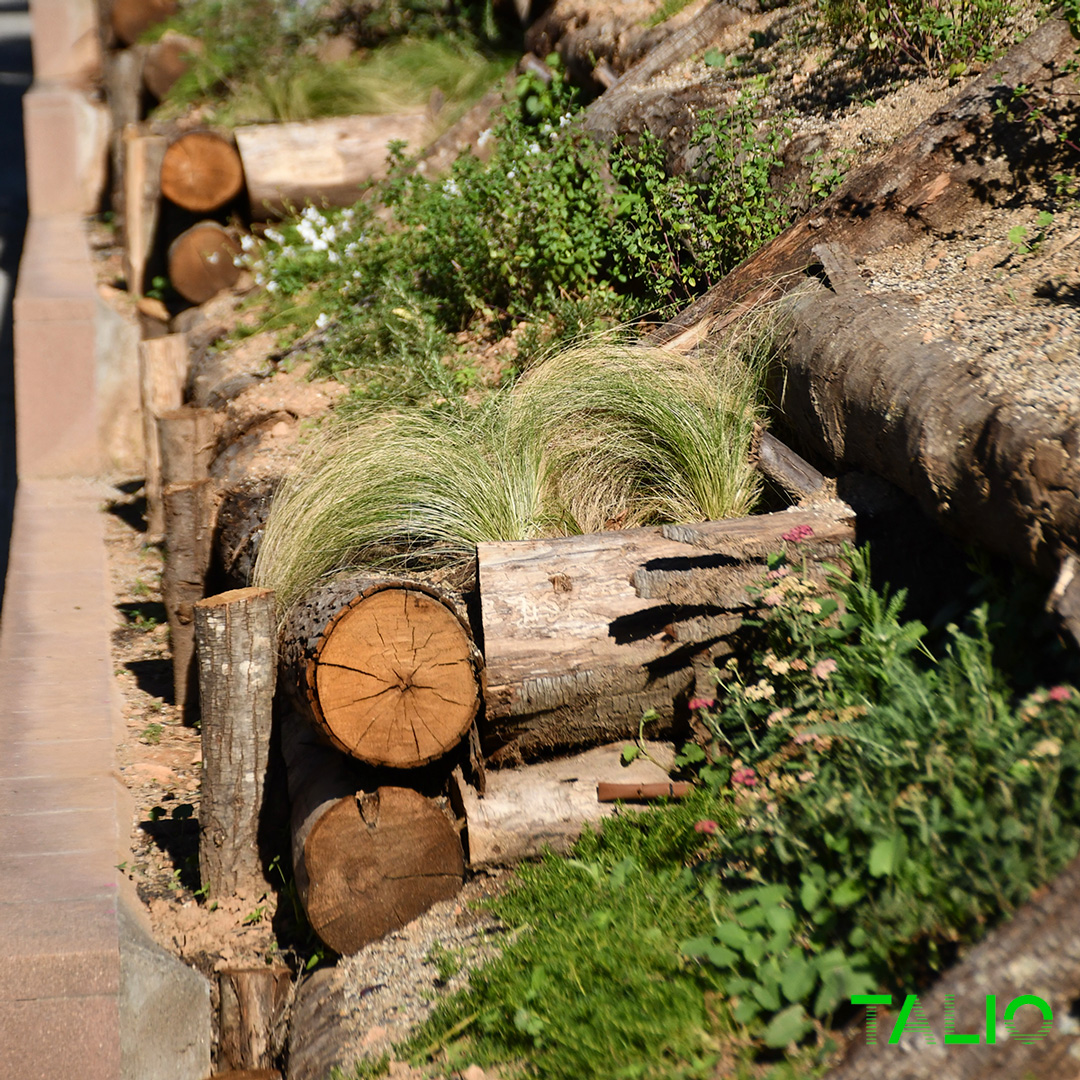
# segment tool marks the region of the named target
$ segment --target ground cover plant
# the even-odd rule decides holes
[[[719,674],[716,699],[693,701],[699,737],[680,758],[700,779],[691,801],[607,822],[600,836],[586,835],[568,860],[551,856],[521,872],[518,886],[494,906],[514,935],[499,961],[470,977],[470,989],[444,1003],[404,1052],[441,1070],[474,1061],[512,1076],[711,1076],[721,1062],[729,1075],[816,1075],[835,1046],[831,1032],[852,1014],[851,995],[878,989],[893,993],[917,989],[1060,869],[1080,848],[1080,699],[1073,685],[1011,685],[994,652],[1010,636],[985,601],[936,635],[903,617],[904,595],[872,586],[868,552],[851,551],[828,583],[810,575],[796,556],[801,535],[790,536],[787,556],[776,555],[757,593],[761,616],[748,620],[749,646]]]
[[[640,315],[666,313],[720,276],[791,221],[793,192],[774,189],[770,182],[783,134],[783,121],[764,121],[759,113],[760,88],[747,90],[724,112],[704,118],[692,139],[700,157],[693,173],[669,177],[660,143],[649,138],[606,155],[576,124],[578,102],[557,74],[541,95],[527,78],[520,87],[519,101],[479,143],[486,158],[464,153],[445,177],[428,181],[398,149],[391,177],[348,211],[306,208],[296,217],[247,242],[245,260],[273,298],[265,325],[319,330],[323,337],[316,373],[349,379],[363,398],[404,402],[443,400],[497,384],[551,345]],[[497,338],[515,326],[518,334],[517,367],[509,360],[495,370],[480,372],[455,346],[454,336],[465,329]]]

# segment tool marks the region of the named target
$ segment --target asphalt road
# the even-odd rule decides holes
[[[11,302],[26,222],[26,193],[21,98],[31,82],[30,19],[25,0],[0,0],[0,598],[6,573],[16,478]]]

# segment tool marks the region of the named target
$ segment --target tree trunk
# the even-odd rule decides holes
[[[347,1017],[345,978],[342,967],[326,967],[316,970],[302,979],[298,987],[291,1013],[289,1029],[289,1080],[325,1080],[334,1068],[346,1070],[355,1064],[354,1042],[356,1034]]]
[[[887,1017],[879,1011],[877,1045],[866,1046],[864,1035],[846,1063],[828,1074],[830,1080],[979,1080],[1017,1080],[1022,1077],[1036,1077],[1040,1080],[1073,1080],[1077,1074],[1077,1057],[1080,1053],[1080,1033],[1072,1021],[1080,982],[1080,940],[1076,927],[1076,912],[1080,902],[1080,860],[1076,860],[1039,898],[1027,902],[1009,923],[995,930],[920,998],[936,1042],[930,1047],[911,1024],[898,1046],[888,1042],[903,996],[895,992]],[[1030,1044],[1009,1036],[1002,1022],[1006,1006],[1017,997],[1034,994],[1046,1000],[1055,1020],[1046,1036]],[[956,1033],[976,1033],[978,1042],[970,1045],[944,1045],[946,1009],[952,1004]],[[1034,1032],[1042,1020],[1034,1008],[1024,1008],[1016,1018],[1020,1032]],[[986,1044],[987,995],[996,997],[994,1045]]]
[[[259,829],[269,752],[276,663],[274,652],[276,620],[273,592],[250,587],[203,599],[194,604],[195,635],[197,643],[203,775],[200,811],[200,867],[202,883],[210,900],[237,894],[256,900],[266,889],[259,849]]]
[[[200,304],[235,284],[241,275],[234,261],[241,251],[240,246],[221,224],[211,221],[203,221],[184,231],[170,244],[167,257],[169,280],[174,289],[191,303]]]
[[[167,143],[163,137],[141,133],[137,125],[131,124],[122,129],[124,198],[123,219],[124,270],[129,292],[138,297],[145,292],[146,267],[150,259],[156,237],[160,206],[160,174]]]
[[[171,17],[177,10],[176,0],[113,0],[110,12],[110,25],[118,40],[128,46],[135,44],[146,31]]]
[[[583,125],[586,130],[606,140],[614,138],[621,130],[628,116],[634,112],[639,92],[652,78],[705,49],[723,29],[740,21],[750,12],[757,10],[757,4],[750,0],[742,7],[717,0],[710,0],[694,17],[673,28],[674,20],[668,20],[652,32],[663,31],[665,35],[662,41],[644,52],[643,58],[628,68],[614,84],[586,109]],[[591,47],[588,53],[590,63],[595,64],[600,55]]]
[[[899,303],[859,293],[839,296],[818,292],[793,300],[794,333],[783,352],[786,421],[811,447],[847,467],[872,471],[915,497],[946,529],[1053,579],[1076,546],[1080,531],[1080,413],[1040,412],[1020,403],[990,375],[971,372],[946,345],[923,342],[923,333]]]
[[[675,60],[664,60],[665,55],[673,55],[668,44],[696,22],[710,19],[717,4],[713,1],[693,3],[669,18],[650,26],[650,17],[656,14],[660,5],[639,0],[609,6],[599,15],[587,0],[557,0],[532,23],[525,35],[526,48],[541,58],[556,51],[573,81],[587,86],[596,78],[596,67],[604,63],[618,76],[633,70],[634,66],[659,54],[660,70]],[[681,59],[695,51],[692,47]]]
[[[161,462],[161,481],[163,486],[198,481],[206,478],[215,452],[215,413],[211,410],[185,406],[160,414],[157,421],[157,433]]]
[[[298,705],[338,748],[370,764],[412,769],[440,757],[455,746],[472,725],[480,703],[480,656],[454,600],[432,587],[416,582],[347,574],[317,589],[291,610],[281,638],[282,679]]]
[[[158,41],[148,46],[142,72],[143,81],[147,89],[159,100],[163,99],[178,79],[184,75],[190,66],[191,57],[202,52],[202,43],[196,39],[168,30]]]
[[[411,789],[383,786],[368,794],[358,789],[354,764],[317,740],[315,733],[294,714],[282,724],[282,746],[287,768],[292,813],[294,870],[298,892],[313,929],[329,947],[346,956],[409,922],[439,900],[452,898],[460,889],[465,866],[458,831],[440,806]]]
[[[240,157],[235,145],[230,139],[211,131],[199,130],[184,133],[172,140],[165,153],[161,168],[161,192],[178,206],[194,213],[203,213],[215,210],[234,199],[243,189],[244,175]]]
[[[341,117],[290,123],[253,125],[237,128],[235,134],[253,216],[257,219],[281,216],[308,203],[347,206],[358,201],[363,185],[386,176],[387,145],[393,140],[404,139],[414,152],[422,146],[428,134],[429,122],[427,112]]]
[[[198,674],[195,663],[194,606],[204,595],[216,506],[211,481],[204,481],[170,486],[163,490],[166,557],[162,577],[162,594],[169,624],[174,680],[174,702],[189,720],[195,716],[198,699]]]
[[[1045,120],[1067,131],[1071,126],[1068,111],[1076,83],[1067,73],[1076,45],[1066,21],[1057,17],[1045,23],[875,162],[855,170],[826,202],[764,246],[649,339],[652,343],[686,351],[742,312],[778,296],[800,282],[805,268],[820,261],[813,248],[832,240],[857,257],[932,233],[949,234],[968,212],[994,200],[1004,200],[1026,184],[1025,176],[1032,171],[1055,172],[1054,154],[1062,149],[1035,122],[1011,121],[1007,114],[1014,110],[1014,89],[1024,85],[1029,100],[1040,103]]]
[[[186,342],[183,335],[168,335],[160,338],[141,342],[139,346],[140,376],[140,392],[144,441],[146,457],[144,487],[147,505],[146,517],[147,531],[150,537],[160,537],[165,529],[162,505],[161,456],[157,425],[158,418],[165,413],[180,408],[188,360]]]
[[[729,652],[726,642],[753,604],[746,590],[764,574],[767,555],[783,549],[811,560],[835,556],[843,542],[855,539],[849,508],[834,502],[818,509],[790,511],[722,522],[644,528],[560,539],[479,545],[478,556],[488,687],[481,745],[494,764],[511,763],[589,745],[636,737],[642,714],[655,709],[656,717],[645,729],[652,736],[669,731],[695,689],[695,665],[707,667],[715,655]],[[801,525],[813,531],[802,543],[783,539]]]
[[[214,547],[214,571],[217,579],[228,584],[224,587],[237,588],[251,584],[260,544],[274,495],[281,478],[276,477],[242,481],[224,490],[218,514]]]
[[[287,967],[276,965],[251,968],[229,968],[218,972],[219,994],[220,1049],[223,1061],[236,1070],[267,1069],[284,1048],[286,1028],[285,1019],[292,988],[291,972]]]
[[[653,783],[668,785],[668,773],[658,760],[670,767],[675,756],[671,744],[649,743],[645,746],[654,760],[642,756],[626,767],[621,760],[623,742],[596,748],[573,756],[489,773],[483,797],[466,781],[460,768],[454,770],[451,785],[451,804],[466,823],[465,839],[468,864],[472,870],[511,865],[540,855],[546,846],[558,852],[567,852],[587,824],[596,824],[616,812],[613,804],[598,801],[598,784],[619,781],[642,785]]]

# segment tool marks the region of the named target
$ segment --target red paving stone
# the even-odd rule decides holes
[[[0,634],[0,874],[0,1077],[49,1080],[78,1076],[82,1080],[115,1080],[121,1072],[118,1014],[119,960],[117,902],[119,847],[114,740],[118,717],[115,710],[108,635],[115,623],[107,581],[99,492],[85,481],[23,480],[19,488]]]

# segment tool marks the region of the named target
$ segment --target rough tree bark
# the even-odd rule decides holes
[[[145,468],[144,487],[147,505],[146,519],[148,535],[160,538],[164,529],[162,501],[161,457],[157,426],[158,418],[163,414],[181,407],[184,382],[186,378],[188,354],[184,335],[176,334],[141,342],[139,348],[140,393],[145,451]]]
[[[697,671],[728,650],[726,642],[752,604],[745,589],[763,575],[767,555],[792,544],[783,538],[799,525],[813,530],[797,551],[811,560],[835,556],[843,542],[854,538],[851,510],[842,503],[728,521],[636,529],[561,539],[479,545],[479,578],[487,671],[486,715],[480,731],[482,748],[493,764],[513,763],[580,747],[636,736],[641,715],[652,708],[657,717],[646,729],[650,736],[671,730],[677,711],[694,692]]]
[[[383,786],[369,792],[362,791],[356,764],[319,741],[314,731],[295,713],[283,719],[282,750],[286,763],[292,812],[294,873],[297,889],[313,929],[330,948],[348,955],[410,921],[438,901],[456,895],[463,881],[464,861],[457,828],[438,805],[412,789]]]
[[[322,585],[291,610],[281,636],[282,681],[296,703],[338,748],[370,764],[411,768],[435,760],[457,745],[474,721],[481,698],[481,659],[464,618],[458,612],[464,607],[430,585],[367,575],[345,575]]]
[[[275,477],[241,481],[223,491],[217,519],[214,546],[214,572],[217,579],[227,583],[230,588],[245,587],[251,583],[262,537],[272,500],[281,479]]]
[[[288,1005],[292,994],[291,970],[281,964],[261,967],[227,968],[218,972],[220,1051],[223,1062],[236,1070],[268,1069],[284,1048]]]
[[[991,375],[970,372],[944,345],[924,343],[922,331],[899,304],[856,292],[840,295],[802,294],[793,301],[794,334],[782,353],[786,375],[785,420],[807,444],[844,466],[872,471],[916,497],[924,509],[951,531],[1054,579],[1080,539],[1080,411],[1039,413],[996,386]]]
[[[853,256],[865,255],[932,233],[948,234],[965,214],[989,201],[1008,198],[1038,170],[1054,171],[1055,138],[1035,122],[1011,121],[998,107],[1011,111],[1015,89],[1023,85],[1027,102],[1041,105],[1046,123],[1065,122],[1075,109],[1076,81],[1068,68],[1077,45],[1065,20],[1056,18],[1046,22],[877,161],[855,170],[825,203],[764,246],[672,321],[650,336],[650,342],[674,349],[687,350],[750,307],[778,296],[803,280],[803,270],[819,261],[812,249],[828,241],[837,242]]]
[[[158,414],[157,431],[161,466],[161,481],[163,486],[206,479],[215,448],[215,415],[213,411],[186,406]]]
[[[1080,981],[1080,936],[1076,928],[1076,912],[1080,902],[1080,860],[1076,860],[1039,898],[1027,902],[1009,923],[994,931],[928,992],[919,995],[936,1042],[932,1046],[910,1027],[898,1046],[888,1042],[902,998],[895,996],[888,1016],[879,1012],[877,1045],[866,1046],[864,1035],[846,1063],[828,1074],[830,1080],[1013,1080],[1031,1076],[1043,1080],[1072,1080],[1077,1074],[1080,1034],[1073,1019]],[[1054,1023],[1045,1037],[1030,1045],[1009,1037],[1002,1021],[1004,1009],[1014,998],[1030,994],[1041,996],[1053,1011]],[[956,1018],[955,1033],[976,1033],[979,1042],[968,1045],[944,1045],[944,1022],[950,1001]],[[1016,1018],[1021,1032],[1037,1031],[1042,1018],[1035,1009],[1025,1007]],[[986,996],[996,996],[995,1044],[986,1044]]]
[[[124,269],[129,291],[136,295],[142,295],[145,288],[146,269],[155,242],[160,206],[160,170],[167,144],[163,137],[143,133],[135,123],[123,128],[122,140],[123,162],[123,216]]]
[[[205,582],[209,561],[216,501],[211,481],[203,480],[190,483],[171,485],[163,490],[166,558],[162,574],[162,595],[169,623],[174,682],[174,701],[188,719],[194,716],[198,700],[198,673],[195,663],[194,605],[204,596]]]
[[[197,643],[203,772],[200,818],[199,858],[202,883],[211,899],[238,894],[254,899],[267,890],[259,850],[259,826],[268,761],[276,667],[274,648],[276,621],[274,594],[268,589],[250,588],[203,599],[194,604],[194,620]],[[269,1062],[243,1062],[244,1068]]]

